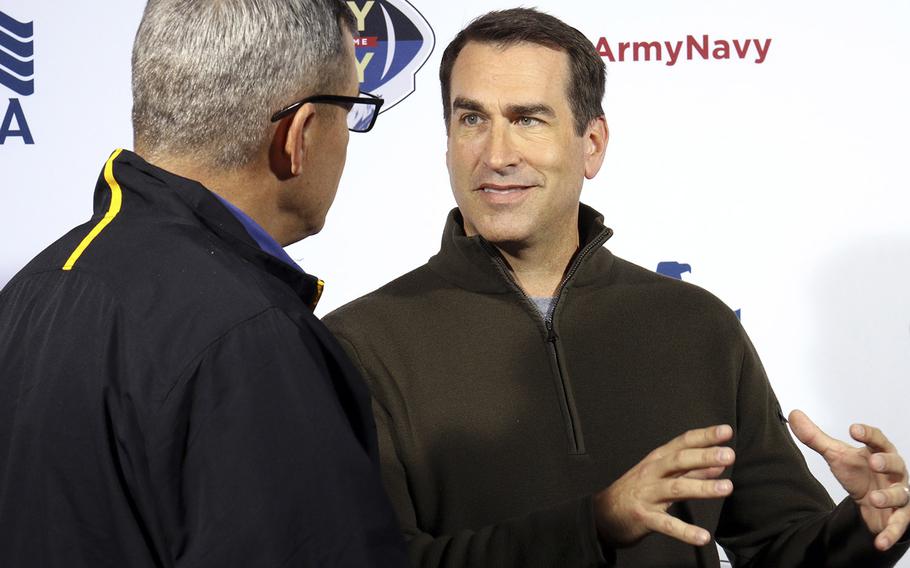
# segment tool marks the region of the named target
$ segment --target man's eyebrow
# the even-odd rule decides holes
[[[556,114],[554,110],[551,106],[544,104],[518,104],[516,105],[509,105],[506,110],[510,114],[514,116],[530,116],[541,115],[551,117],[555,117]]]
[[[541,116],[555,117],[556,113],[551,106],[541,103],[535,104],[514,104],[506,106],[506,112],[512,116]],[[457,97],[452,104],[453,110],[458,109],[482,113],[488,113],[483,104],[475,100],[463,97]]]
[[[457,97],[452,104],[453,109],[459,109],[478,112],[484,113],[486,112],[484,106],[476,100],[470,99],[463,97]]]

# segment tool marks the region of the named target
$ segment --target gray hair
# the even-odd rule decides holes
[[[149,0],[137,33],[132,54],[133,124],[135,141],[152,160],[171,155],[189,158],[211,167],[234,169],[247,165],[267,141],[271,129],[270,116],[282,107],[318,90],[339,87],[348,68],[344,61],[343,25],[349,31],[356,29],[352,13],[341,0]]]

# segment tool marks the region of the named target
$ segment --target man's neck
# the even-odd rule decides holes
[[[495,245],[508,263],[512,270],[513,275],[520,288],[530,297],[549,297],[555,295],[567,268],[579,245],[579,238],[576,230],[573,239],[568,239],[555,243],[545,243],[519,248]]]
[[[252,219],[283,247],[301,238],[294,232],[299,230],[295,225],[296,219],[282,211],[275,199],[270,199],[269,195],[277,193],[277,189],[269,184],[270,177],[262,174],[265,169],[257,164],[253,164],[249,167],[220,173],[207,168],[201,168],[191,161],[169,158],[159,158],[154,164],[179,176],[195,180],[211,191],[230,203]]]

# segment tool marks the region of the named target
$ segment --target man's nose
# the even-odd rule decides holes
[[[521,160],[521,155],[515,143],[510,123],[506,122],[492,125],[484,150],[484,162],[487,167],[494,171],[502,171],[519,164]]]

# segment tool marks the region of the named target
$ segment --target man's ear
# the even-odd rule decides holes
[[[609,132],[607,123],[604,116],[600,116],[590,122],[584,135],[585,153],[585,178],[590,179],[595,177],[602,165],[609,138]]]
[[[313,143],[313,128],[316,109],[315,105],[311,103],[306,103],[295,113],[290,122],[285,143],[285,154],[288,156],[291,176],[301,175],[307,152],[311,151]]]
[[[301,106],[292,116],[282,119],[278,124],[270,147],[269,158],[272,170],[279,179],[285,180],[300,175],[308,152],[313,144],[313,130],[316,106],[310,102]]]

